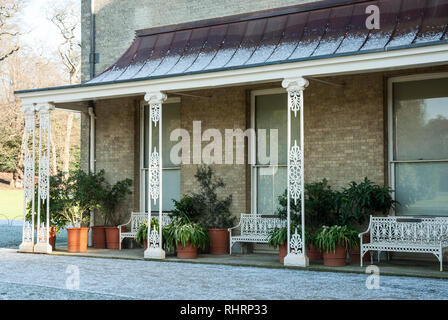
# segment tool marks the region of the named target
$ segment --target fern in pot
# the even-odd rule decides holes
[[[324,266],[345,266],[346,262],[347,250],[357,245],[358,231],[345,225],[343,226],[333,225],[335,226],[324,226],[316,233],[314,242],[317,247],[323,251]]]
[[[209,235],[206,228],[199,223],[195,221],[198,217],[198,213],[193,205],[191,196],[185,196],[179,201],[174,201],[175,207],[171,216],[172,218],[172,222],[163,228],[163,237],[168,247],[177,251],[177,257],[183,259],[193,259],[197,258],[198,250],[199,248],[204,249],[209,241]]]

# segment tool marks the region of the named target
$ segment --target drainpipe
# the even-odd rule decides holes
[[[89,104],[88,112],[90,120],[90,131],[89,135],[90,139],[89,147],[90,145],[89,154],[89,172],[94,174],[95,170],[95,121],[96,117],[95,115],[94,108],[95,106],[93,101],[90,101]],[[92,232],[91,228],[89,228],[88,239],[88,246],[93,246],[93,241]],[[95,225],[94,217],[94,213],[93,209],[90,213],[90,221],[89,226],[91,227]]]
[[[95,64],[97,61],[95,51],[95,4],[95,0],[91,0],[90,21],[90,54],[89,58],[90,70],[90,79],[93,79],[95,75]]]

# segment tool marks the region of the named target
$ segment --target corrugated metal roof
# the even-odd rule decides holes
[[[349,1],[333,0],[244,15],[235,16],[138,31],[133,43],[121,58],[103,73],[86,83],[87,85],[164,77],[224,70],[331,57],[341,55],[351,55],[377,51],[381,51],[440,43],[448,40],[448,0],[389,0],[367,1],[353,0]],[[366,8],[370,5],[377,5],[380,10],[380,30],[369,30],[366,26],[367,13]]]

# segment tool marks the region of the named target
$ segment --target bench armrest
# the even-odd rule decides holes
[[[241,226],[241,221],[239,221],[239,222],[236,226],[229,228],[228,229],[229,232],[231,232],[231,230],[235,229]]]
[[[132,215],[131,213],[131,217],[128,222],[124,224],[118,225],[118,229],[119,227],[121,231],[121,227],[124,226],[129,225],[131,223],[132,219]]]

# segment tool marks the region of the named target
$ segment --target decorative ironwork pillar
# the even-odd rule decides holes
[[[52,253],[52,247],[49,242],[50,220],[50,156],[51,144],[50,146],[51,128],[50,115],[51,111],[55,109],[54,104],[46,103],[36,105],[36,109],[39,113],[39,163],[38,186],[37,213],[37,243],[34,249],[34,252],[45,253]],[[41,221],[41,211],[45,209],[45,221]]]
[[[22,111],[24,114],[25,120],[24,143],[24,189],[23,212],[23,219],[22,242],[19,247],[19,252],[34,252],[34,226],[35,204],[35,195],[34,197],[35,189],[35,107],[33,103],[22,107]],[[27,221],[26,217],[27,207],[31,201],[31,221]]]
[[[147,237],[148,247],[144,254],[144,258],[157,259],[165,259],[165,252],[162,247],[162,228],[163,224],[162,191],[162,172],[163,168],[162,155],[162,104],[168,98],[165,94],[159,91],[149,92],[145,95],[145,99],[149,104],[149,140],[148,144],[149,160],[148,187],[148,233]],[[159,226],[158,231],[155,225],[151,230],[152,208],[151,201],[154,201],[154,204],[159,203]],[[158,128],[158,146],[153,146],[153,125]]]
[[[304,171],[304,101],[303,96],[304,89],[310,84],[307,80],[301,77],[296,78],[286,79],[281,83],[288,93],[287,142],[288,147],[287,168],[287,255],[284,260],[284,265],[306,267],[310,264],[305,251],[305,204]],[[301,219],[300,226],[291,224],[291,214],[290,210],[291,198],[296,205],[299,200],[301,203]],[[295,138],[293,146],[291,142],[293,133],[292,128],[292,121],[297,121],[297,115],[299,112],[299,122],[300,128],[298,133],[300,138],[300,145]],[[291,236],[291,227],[294,227],[294,234]]]

